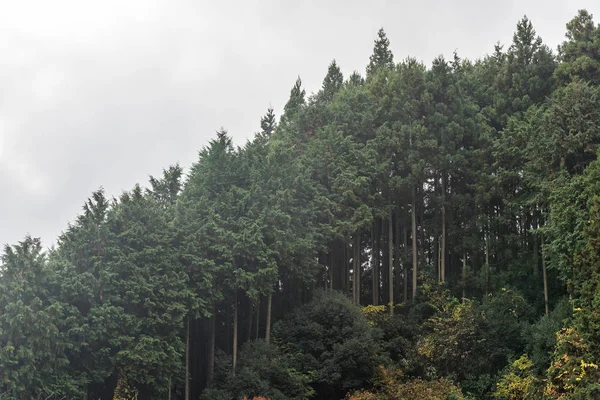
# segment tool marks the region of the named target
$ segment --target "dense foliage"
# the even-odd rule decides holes
[[[567,24],[566,39],[555,54],[538,36],[527,17],[518,22],[511,45],[477,60],[435,58],[430,68],[410,57],[396,62],[384,30],[379,30],[365,75],[355,72],[345,79],[335,60],[329,66],[321,91],[307,96],[298,77],[279,122],[271,108],[260,121],[260,131],[245,145],[237,148],[224,128],[202,150],[187,176],[177,164],[150,180],[147,190],[138,185],[116,199],[107,199],[102,189],[94,192],[75,221],[62,234],[55,249],[44,250],[39,239],[30,237],[4,248],[0,266],[0,399],[272,399],[594,399],[600,397],[600,178],[600,28],[585,10]]]

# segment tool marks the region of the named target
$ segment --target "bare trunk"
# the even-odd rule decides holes
[[[233,336],[232,353],[233,357],[232,364],[232,375],[235,376],[237,361],[238,334],[238,308],[237,291],[236,291],[234,303],[234,309],[233,332]]]
[[[537,235],[534,235],[533,242],[533,273],[534,277],[538,276],[539,256],[538,242]]]
[[[408,299],[408,277],[409,267],[408,269],[409,261],[409,256],[408,251],[409,247],[408,228],[408,216],[409,215],[405,214],[406,220],[406,224],[403,229],[404,241],[403,269],[403,300],[405,303]]]
[[[394,290],[393,267],[393,259],[394,261],[393,252],[393,210],[390,210],[389,216],[388,227],[388,283],[388,292],[390,308],[390,315],[393,315],[394,311],[394,295],[393,288]]]
[[[357,271],[358,269],[357,277],[357,304],[361,305],[361,285],[362,273],[361,268],[362,270],[361,255],[361,233],[359,230],[359,234],[358,234],[356,239],[357,251]]]
[[[466,254],[467,253],[463,252],[463,256],[462,275],[462,282],[463,280],[462,287],[462,293],[463,303],[466,296],[466,289],[467,271],[466,258]]]
[[[248,318],[248,324],[247,337],[247,341],[251,341],[252,337],[253,309],[253,302],[249,297]]]
[[[417,221],[419,238],[418,239],[418,265],[425,266],[425,255],[426,243],[424,231],[424,214],[425,210],[424,203],[424,192],[423,185],[422,182],[419,186],[418,195],[419,203],[418,207],[419,217]]]
[[[389,286],[389,269],[388,267],[389,263],[388,238],[388,218],[381,218],[381,246],[380,244],[381,251],[381,275],[380,288],[380,300],[383,305],[389,305],[388,284]]]
[[[534,233],[533,236],[533,253],[534,257],[533,264],[533,274],[536,278],[538,276],[539,262],[539,253],[538,242],[538,238],[536,233]],[[537,230],[537,222],[535,219],[533,228]]]
[[[437,269],[437,273],[438,281],[442,282],[441,269],[441,257],[442,251],[440,243],[441,241],[439,238],[439,236],[436,236],[437,240],[438,240],[437,251],[437,265],[436,263]]]
[[[343,289],[344,293],[349,294],[350,290],[350,267],[349,258],[350,253],[349,249],[350,245],[348,238],[344,242],[344,253],[343,276]]]
[[[360,280],[361,270],[360,253],[360,229],[355,235],[353,249],[353,299],[356,304],[360,304]]]
[[[271,322],[272,297],[272,293],[269,293],[267,300],[267,310],[266,321],[265,340],[268,345],[270,342]]]
[[[256,341],[259,337],[260,319],[260,310],[261,304],[260,297],[256,307],[256,316],[255,333],[255,337]]]
[[[445,200],[443,200],[442,211],[442,222],[441,243],[440,265],[441,273],[441,281],[445,283],[446,277],[446,213]],[[443,186],[444,191],[443,195],[445,198],[445,187]]]
[[[413,186],[412,195],[411,223],[412,225],[412,279],[412,298],[415,299],[417,292],[417,281],[418,265],[417,256],[418,258],[417,249],[417,240],[416,217],[416,190]]]
[[[334,278],[333,271],[333,262],[334,258],[332,257],[333,251],[333,249],[327,256],[327,264],[329,267],[329,289],[333,291],[333,282]]]
[[[401,209],[399,203],[396,209],[396,221],[394,238],[395,254],[394,262],[395,284],[394,298],[399,302],[401,292],[401,288],[402,280],[400,275],[401,273],[400,265],[401,261],[401,255],[400,251],[401,245],[400,241],[401,239],[401,233],[402,227],[400,219]]]
[[[446,279],[446,240],[447,242],[446,233],[446,180],[445,175],[442,171],[441,178],[441,234],[440,265],[440,281],[445,283]]]
[[[377,220],[374,221],[372,236],[372,244],[373,248],[372,261],[372,287],[373,305],[378,305],[379,301],[379,245],[377,224]]]
[[[190,362],[190,322],[189,315],[187,319],[186,336],[186,353],[185,360],[186,364],[185,371],[185,400],[190,400],[190,376],[189,372]]]
[[[209,387],[213,386],[214,380],[215,352],[216,330],[216,308],[214,304],[212,307],[212,313],[209,324],[209,341],[208,362],[207,385]]]
[[[490,288],[490,274],[489,253],[489,237],[486,231],[484,238],[485,242],[485,253],[486,283],[486,296],[488,295]]]
[[[544,290],[545,312],[546,316],[550,315],[549,314],[548,288],[547,281],[547,275],[545,259],[544,254],[544,240],[542,235],[541,240],[542,264],[543,286]]]

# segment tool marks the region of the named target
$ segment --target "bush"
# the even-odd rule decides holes
[[[380,368],[376,376],[376,391],[358,391],[346,397],[349,400],[453,400],[463,400],[464,398],[459,388],[450,381],[442,378],[443,379],[428,381],[419,379],[415,379],[404,382],[402,380],[403,375],[400,371],[391,369]]]
[[[307,374],[311,374],[313,386],[321,398],[341,398],[350,390],[364,386],[371,378],[381,360],[380,331],[369,323],[359,308],[340,292],[317,292],[311,302],[299,308],[285,320],[274,326],[274,336],[282,348],[293,357],[298,369]]]
[[[229,386],[237,398],[246,397],[266,396],[271,400],[291,400],[296,399],[301,400],[312,397],[313,391],[309,384],[309,376],[298,371],[294,367],[290,356],[282,353],[275,345],[260,340],[246,343],[240,351],[239,363],[236,372],[236,376],[230,379]]]

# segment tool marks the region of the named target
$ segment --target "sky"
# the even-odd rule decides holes
[[[554,48],[564,40],[565,25],[582,7],[600,17],[600,3],[596,0],[441,0],[397,1],[373,0],[257,1],[153,0],[0,0],[0,244],[14,244],[28,234],[40,238],[49,247],[79,212],[91,192],[102,186],[111,198],[139,183],[145,185],[150,175],[159,176],[163,169],[176,162],[189,169],[201,149],[221,127],[225,128],[240,146],[258,130],[260,118],[270,105],[280,112],[298,75],[308,93],[317,92],[331,60],[335,58],[345,74],[365,70],[378,28],[385,28],[397,61],[411,55],[429,64],[439,53],[449,57],[456,49],[461,57],[475,59],[492,52],[497,42],[509,45],[517,22],[526,14],[545,43]]]

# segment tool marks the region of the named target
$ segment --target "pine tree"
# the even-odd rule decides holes
[[[370,61],[367,67],[367,75],[372,76],[378,69],[383,68],[387,68],[391,69],[395,67],[394,66],[393,54],[389,47],[390,42],[383,28],[380,28],[377,34],[377,38],[374,42],[373,54],[370,57]]]
[[[329,66],[327,74],[323,81],[322,88],[323,96],[326,101],[331,101],[334,95],[339,91],[343,84],[344,80],[343,75],[340,69],[335,60],[333,60]]]
[[[556,76],[561,82],[566,83],[578,79],[584,80],[596,85],[600,84],[600,25],[595,25],[593,21],[593,15],[584,10],[579,10],[578,15],[567,24],[567,31],[566,35],[567,39],[559,48],[559,56],[561,63],[556,72]]]
[[[295,118],[297,118],[302,106],[305,104],[305,91],[302,87],[302,82],[300,77],[298,77],[294,85],[290,91],[290,95],[288,100],[284,107],[284,112],[281,118],[281,122],[285,125],[289,124],[293,122]]]
[[[260,122],[261,130],[262,134],[266,136],[266,137],[270,137],[274,131],[276,127],[276,119],[273,108],[269,107],[266,114],[262,117]]]
[[[69,386],[75,383],[68,375],[66,368],[69,362],[64,352],[69,347],[58,327],[59,319],[63,317],[61,304],[51,304],[46,283],[50,273],[40,239],[27,236],[24,240],[13,246],[6,246],[0,260],[1,271],[0,280],[0,364],[2,379],[0,383],[0,391],[11,398],[22,400],[36,398],[42,394],[44,389],[53,386]]]
[[[166,205],[173,205],[175,202],[181,190],[182,186],[181,180],[183,173],[183,169],[177,164],[171,166],[167,169],[163,169],[163,174],[162,178],[157,178],[150,176],[151,189],[147,189],[147,192],[155,197],[160,202]]]
[[[346,82],[347,85],[355,87],[359,86],[363,84],[364,84],[364,79],[360,74],[359,72],[355,71],[349,76],[349,77],[347,81]]]

